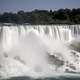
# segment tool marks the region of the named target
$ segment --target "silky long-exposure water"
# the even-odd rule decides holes
[[[1,27],[0,25],[0,77],[3,78],[8,78],[18,76],[29,76],[34,78],[51,77],[68,76],[78,76],[79,78],[80,68],[80,52],[69,47],[72,42],[74,41],[79,42],[80,40],[80,25],[9,25],[11,26],[6,25],[2,25]]]

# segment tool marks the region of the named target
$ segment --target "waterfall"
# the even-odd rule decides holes
[[[54,39],[55,40],[67,41],[71,41],[75,39],[80,37],[80,25],[22,25],[20,26],[1,26],[0,29],[1,34],[3,35],[2,38],[4,42],[2,43],[6,44],[10,44],[9,45],[13,43],[13,44],[17,41],[15,40],[19,40],[18,39],[21,35],[25,35],[31,31],[32,31],[37,35],[43,38],[45,37],[43,36]]]
[[[1,58],[0,65],[1,65],[2,63],[3,67],[0,72],[1,76],[2,74],[2,73],[7,76],[25,75],[33,75],[37,76],[50,75],[54,75],[54,72],[65,72],[67,71],[80,72],[80,53],[74,50],[72,50],[65,45],[72,43],[71,42],[75,40],[80,40],[80,25],[13,25],[7,26],[9,25],[2,25],[4,26],[0,26],[0,48],[2,51],[0,53]],[[8,58],[4,58],[4,56],[6,57]],[[5,72],[3,71],[5,68]],[[77,54],[78,58],[76,57]],[[77,60],[75,59],[77,58]]]

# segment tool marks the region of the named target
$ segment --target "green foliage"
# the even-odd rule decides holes
[[[43,10],[37,10],[37,9],[33,11],[29,12],[25,12],[21,10],[21,11],[16,12],[18,13],[12,13],[6,12],[2,14],[0,14],[0,22],[3,23],[13,23],[22,24],[26,23],[33,24],[80,24],[80,8],[74,9],[70,10],[72,9],[66,9],[68,8],[64,9],[60,9],[55,11],[49,10],[51,11]]]

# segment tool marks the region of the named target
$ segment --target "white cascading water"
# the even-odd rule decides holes
[[[80,53],[74,50],[68,49],[70,48],[66,46],[72,42],[70,41],[77,40],[75,39],[80,40],[80,25],[21,25],[17,26],[17,25],[15,26],[1,26],[0,29],[0,76],[5,77],[19,76],[21,75],[37,77],[44,76],[50,76],[61,75],[61,73],[65,75],[64,73],[71,72],[80,72]]]

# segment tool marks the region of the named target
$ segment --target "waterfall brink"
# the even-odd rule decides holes
[[[30,32],[32,31],[37,35],[40,37],[45,38],[43,37],[47,37],[51,39],[65,41],[71,41],[75,39],[80,37],[80,25],[58,25],[60,26],[56,25],[33,25],[35,26],[29,25],[23,25],[21,26],[6,26],[0,27],[0,31],[1,35],[3,38],[2,39],[4,44],[13,44],[11,43],[15,44],[12,42],[16,42],[17,39],[18,41],[18,39],[21,35],[25,35]],[[5,42],[7,43],[4,43]]]
[[[47,76],[60,75],[64,73],[66,74],[70,72],[80,73],[80,53],[74,50],[70,49],[67,45],[68,43],[69,45],[72,41],[77,40],[79,41],[80,39],[80,25],[14,25],[16,26],[10,25],[11,26],[6,25],[4,26],[0,26],[0,51],[1,49],[0,56],[0,75],[6,77],[16,76],[23,75],[40,77],[43,76]],[[55,71],[55,75],[54,73]]]

